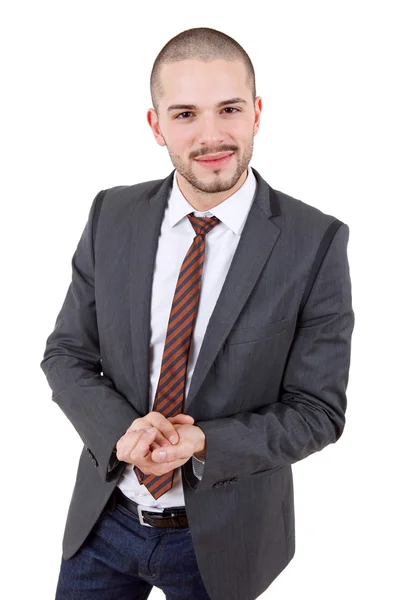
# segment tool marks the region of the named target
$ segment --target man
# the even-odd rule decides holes
[[[210,28],[194,28],[175,36],[158,54],[151,75],[152,108],[146,114],[157,144],[167,147],[174,169],[167,178],[104,190],[96,196],[72,261],[72,281],[40,364],[53,391],[52,397],[72,423],[84,443],[66,524],[57,598],[146,599],[153,586],[161,588],[169,599],[253,600],[265,590],[293,558],[295,546],[292,464],[338,440],[344,429],[351,339],[354,324],[347,250],[349,227],[334,217],[274,189],[249,165],[262,109],[261,97],[256,96],[254,71],[248,55],[231,37]],[[161,446],[166,456],[158,461]]]

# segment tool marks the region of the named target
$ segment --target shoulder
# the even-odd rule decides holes
[[[130,205],[134,202],[143,201],[147,200],[157,193],[162,184],[165,180],[165,178],[152,180],[130,185],[125,185],[115,186],[104,190],[105,193],[103,202],[107,205],[122,206]]]
[[[97,195],[92,207],[93,215],[93,225],[94,235],[98,238],[106,237],[109,240],[111,232],[122,236],[125,230],[128,234],[132,225],[136,210],[144,203],[148,202],[151,197],[155,195],[165,180],[165,179],[150,180],[132,185],[120,185],[101,190]]]
[[[275,197],[274,201],[279,208],[279,214],[276,218],[278,223],[284,227],[287,232],[302,236],[306,235],[318,239],[331,227],[336,230],[339,226],[348,231],[348,225],[343,222],[338,216],[327,213],[301,199],[291,196],[279,190],[274,189],[270,187],[270,193]]]
[[[337,215],[329,214],[302,199],[290,195],[275,188],[263,178],[261,174],[253,167],[252,168],[257,180],[257,191],[255,200],[264,212],[268,212],[269,216],[278,227],[283,228],[288,232],[292,232],[302,236],[305,232],[314,231],[318,232],[327,228],[332,223],[336,222],[343,223]],[[265,198],[269,198],[269,203],[268,205]]]
[[[273,193],[277,198],[283,216],[287,218],[292,218],[309,221],[317,223],[325,223],[339,218],[325,212],[315,206],[300,199],[289,195],[279,190],[273,189]]]

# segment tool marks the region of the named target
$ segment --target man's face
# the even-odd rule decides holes
[[[253,153],[253,139],[258,130],[262,105],[259,96],[253,104],[251,90],[246,81],[246,70],[241,60],[232,62],[218,59],[210,62],[195,60],[187,60],[163,65],[161,71],[161,79],[163,95],[160,101],[158,118],[153,108],[148,111],[148,120],[157,141],[162,146],[166,145],[172,162],[177,171],[196,189],[209,194],[230,190],[237,183],[241,176],[247,169]],[[230,153],[228,157],[219,161],[200,161],[208,155],[221,154]]]

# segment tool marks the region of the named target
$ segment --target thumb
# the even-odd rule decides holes
[[[173,417],[168,417],[168,421],[169,419],[172,424],[193,424],[194,422],[194,418],[189,415],[181,414],[180,414]]]

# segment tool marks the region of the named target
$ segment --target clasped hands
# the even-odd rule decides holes
[[[116,455],[119,460],[135,465],[146,475],[150,474],[160,476],[183,465],[195,454],[202,454],[205,449],[205,435],[201,428],[193,425],[194,419],[189,415],[181,414],[167,418],[157,411],[152,411],[144,417],[136,419],[116,444]],[[165,458],[159,458],[160,447],[165,454]]]

